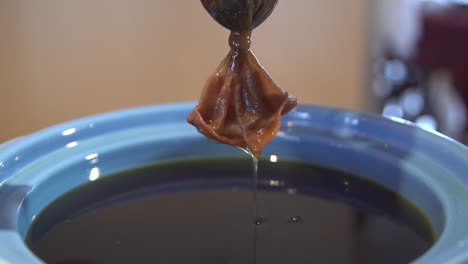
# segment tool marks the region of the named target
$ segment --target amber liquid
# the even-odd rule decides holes
[[[407,263],[424,253],[435,242],[435,235],[429,222],[423,214],[408,201],[388,189],[354,175],[302,163],[282,160],[259,160],[257,186],[252,180],[252,161],[248,159],[212,159],[171,162],[139,168],[100,178],[68,193],[54,202],[40,214],[30,228],[26,241],[31,250],[47,263],[156,263],[245,264],[252,263],[265,264],[338,263],[342,264],[361,263]]]

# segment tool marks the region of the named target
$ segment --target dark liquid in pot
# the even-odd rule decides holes
[[[431,225],[422,213],[410,203],[395,193],[379,185],[345,173],[296,162],[260,160],[258,184],[258,218],[253,220],[252,175],[252,163],[249,159],[219,160],[196,160],[172,162],[135,169],[102,178],[69,192],[54,202],[40,214],[32,225],[26,241],[31,250],[47,263],[155,263],[246,264],[254,262],[254,254],[258,264],[345,263],[407,263],[424,253],[433,243],[435,238]],[[254,229],[256,229],[256,245],[254,245]]]

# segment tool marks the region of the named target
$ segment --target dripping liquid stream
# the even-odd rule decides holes
[[[259,218],[258,211],[257,186],[258,188],[258,160],[254,155],[250,153],[251,157],[252,157],[253,173],[253,216],[254,221],[253,240],[253,263],[256,264],[257,254],[257,226],[261,224],[262,220]]]
[[[259,211],[258,204],[258,159],[254,154],[247,150],[239,147],[237,148],[244,152],[251,157],[252,162],[253,182],[253,191],[252,189],[253,197],[253,246],[252,244],[253,252],[253,264],[257,264],[257,256],[258,230],[257,230],[259,225],[261,225],[264,220],[259,216],[258,211]]]

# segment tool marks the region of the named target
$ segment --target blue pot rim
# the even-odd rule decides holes
[[[362,113],[340,109],[308,105],[300,105],[297,109],[284,117],[283,122],[293,121],[301,125],[322,128],[326,131],[337,130],[361,136],[414,152],[421,153],[427,161],[436,164],[447,174],[447,181],[451,181],[459,193],[468,193],[468,176],[464,174],[468,169],[468,148],[452,139],[434,131],[423,130],[413,123],[397,118],[386,118],[376,114]],[[181,103],[139,107],[110,112],[74,120],[53,126],[23,137],[6,142],[0,146],[0,192],[4,185],[14,181],[15,177],[33,164],[35,160],[43,157],[70,143],[108,133],[134,125],[138,128],[146,125],[139,123],[132,124],[132,120],[151,114],[159,113],[161,120],[149,121],[148,126],[169,125],[175,125],[185,122],[185,117],[195,104],[194,102]],[[9,210],[0,210],[0,263],[24,263],[24,259],[32,263],[43,263],[25,248],[20,234],[10,229],[2,230],[2,226],[15,223],[2,223],[2,215],[18,213],[16,208],[5,208]],[[447,247],[436,255],[431,255],[431,260],[423,256],[414,263],[461,263],[468,262],[468,236],[457,238],[457,242]],[[443,209],[451,214],[446,217],[468,216],[468,210],[459,205],[452,205],[448,201]],[[443,242],[451,240],[442,234],[443,240],[436,243],[435,247],[444,248]],[[186,133],[197,133],[194,129]],[[448,226],[454,230],[458,226]],[[163,116],[169,112],[171,116]],[[460,202],[465,202],[465,196]],[[411,135],[403,138],[402,135]]]

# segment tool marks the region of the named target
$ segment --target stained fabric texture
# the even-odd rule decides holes
[[[263,148],[273,139],[280,127],[281,116],[295,108],[297,104],[297,99],[280,88],[272,79],[266,71],[260,64],[250,49],[250,39],[252,23],[250,23],[249,30],[237,31],[232,31],[229,40],[231,50],[215,71],[208,78],[198,104],[188,116],[187,121],[197,128],[199,132],[211,140],[241,148],[259,157]],[[230,22],[235,25],[232,29],[237,30],[242,23]],[[256,11],[260,16],[264,20],[264,12]],[[210,6],[205,6],[212,16],[216,18],[210,10]],[[254,16],[250,21],[256,21]],[[253,12],[243,12],[248,14]]]

